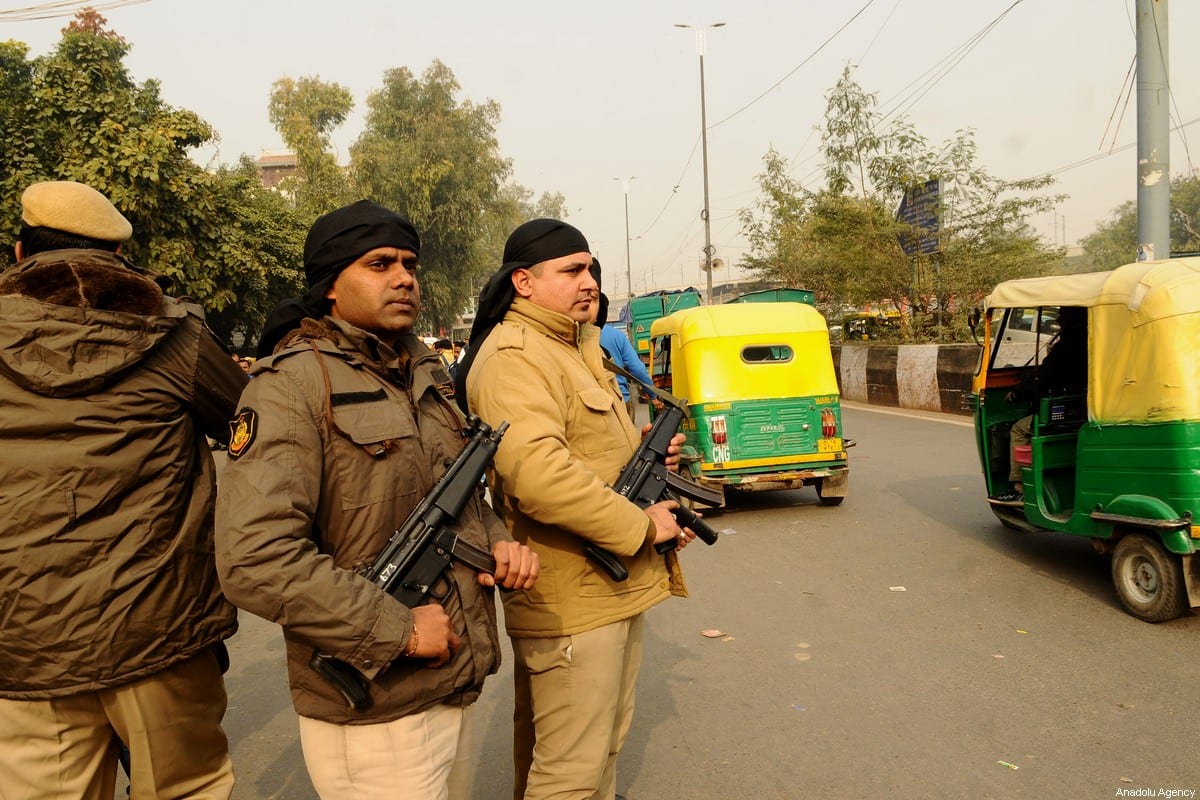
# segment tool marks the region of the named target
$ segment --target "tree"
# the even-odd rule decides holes
[[[343,123],[353,107],[353,99],[349,89],[335,83],[324,83],[317,77],[303,77],[297,80],[285,76],[273,84],[267,114],[285,143],[296,155],[299,176],[284,179],[280,187],[284,192],[293,194],[302,217],[310,221],[351,201],[352,191],[345,173],[330,150],[332,132]]]
[[[971,302],[1000,280],[1041,272],[1060,259],[1062,254],[1043,246],[1024,221],[1027,214],[1048,209],[1057,198],[1040,194],[1052,182],[1050,178],[1005,182],[977,166],[973,131],[963,129],[939,148],[933,148],[903,117],[887,124],[876,111],[875,96],[862,90],[847,68],[828,96],[822,135],[825,186],[809,191],[791,176],[786,161],[772,149],[764,158],[765,171],[759,176],[760,198],[755,205],[738,213],[752,250],[743,264],[763,278],[811,288],[832,308],[889,302],[917,311],[949,308],[953,300]],[[909,188],[935,179],[941,182],[940,253],[910,258],[905,255],[897,237],[910,228],[895,218],[895,210]]]
[[[1112,211],[1111,216],[1081,241],[1085,251],[1092,259],[1096,270],[1113,269],[1136,259],[1137,237],[1137,209],[1135,201],[1127,201]],[[1180,176],[1172,180],[1170,193],[1171,197],[1170,239],[1172,253],[1200,252],[1200,176]]]
[[[221,255],[224,279],[222,287],[238,301],[207,314],[208,323],[216,332],[245,350],[255,341],[267,314],[279,299],[299,294],[304,289],[304,274],[297,266],[301,264],[307,228],[286,196],[262,186],[258,169],[250,157],[243,155],[235,167],[222,167],[215,176],[213,188],[218,200],[215,204],[217,214],[206,228],[216,234],[211,249]]]
[[[499,265],[499,260],[508,237],[515,228],[527,221],[539,218],[548,218],[564,220],[569,216],[564,195],[557,192],[545,192],[535,199],[533,190],[511,181],[502,186],[494,208],[494,213],[489,216],[484,251],[497,257],[488,269],[493,269]]]
[[[222,335],[256,330],[273,291],[297,283],[296,256],[274,235],[303,238],[294,213],[266,195],[251,190],[245,168],[208,173],[189,158],[189,150],[213,139],[216,133],[193,112],[168,105],[159,95],[159,84],[152,80],[139,85],[131,79],[123,63],[130,46],[107,26],[103,17],[89,10],[78,14],[52,52],[28,62],[24,45],[0,44],[0,117],[5,125],[0,142],[0,224],[7,226],[12,242],[19,228],[19,197],[26,186],[41,180],[77,180],[102,191],[131,222],[134,234],[123,250],[133,261],[169,279],[175,294],[186,294],[207,308]],[[4,252],[0,260],[11,263],[11,253]]]
[[[436,60],[418,80],[406,67],[386,71],[382,87],[368,97],[368,113],[364,131],[351,149],[351,167],[355,185],[360,194],[407,215],[422,234],[421,282],[425,321],[434,330],[448,330],[463,309],[475,285],[499,263],[495,246],[497,231],[512,205],[506,205],[503,186],[511,171],[510,163],[500,156],[495,132],[501,111],[493,100],[478,104],[456,99],[460,88],[450,69]]]

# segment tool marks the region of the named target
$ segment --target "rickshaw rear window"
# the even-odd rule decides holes
[[[751,345],[743,348],[741,352],[742,361],[749,363],[780,363],[792,361],[793,352],[790,346],[784,345]]]

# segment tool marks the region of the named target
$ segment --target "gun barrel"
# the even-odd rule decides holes
[[[689,528],[703,541],[708,545],[714,545],[718,538],[718,533],[690,509],[681,506],[673,511],[673,513],[678,523],[683,527]]]

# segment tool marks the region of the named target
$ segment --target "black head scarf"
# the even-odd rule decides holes
[[[475,356],[494,327],[502,321],[513,301],[516,292],[510,276],[518,269],[529,268],[542,262],[581,252],[590,252],[590,246],[581,232],[567,223],[558,220],[542,218],[527,222],[516,228],[506,241],[501,268],[491,276],[480,293],[476,316],[472,325],[467,354],[457,371],[456,382],[456,399],[461,409],[467,413],[466,380]]]
[[[362,200],[323,215],[314,222],[306,238],[303,256],[308,291],[299,297],[284,299],[268,315],[255,353],[260,358],[271,354],[275,346],[305,318],[320,318],[328,312],[329,305],[325,295],[343,269],[365,253],[380,247],[393,247],[410,251],[419,255],[420,241],[417,231],[408,219],[369,200]]]
[[[593,256],[593,261],[589,271],[597,284],[598,290],[598,310],[596,320],[594,324],[599,328],[603,328],[606,322],[609,305],[609,299],[603,292],[599,290],[602,285],[602,274],[599,260]]]

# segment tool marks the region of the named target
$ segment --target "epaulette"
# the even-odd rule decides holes
[[[495,340],[493,346],[498,350],[509,349],[524,350],[525,344],[526,326],[519,324],[501,324],[495,327],[488,337],[488,341]]]

